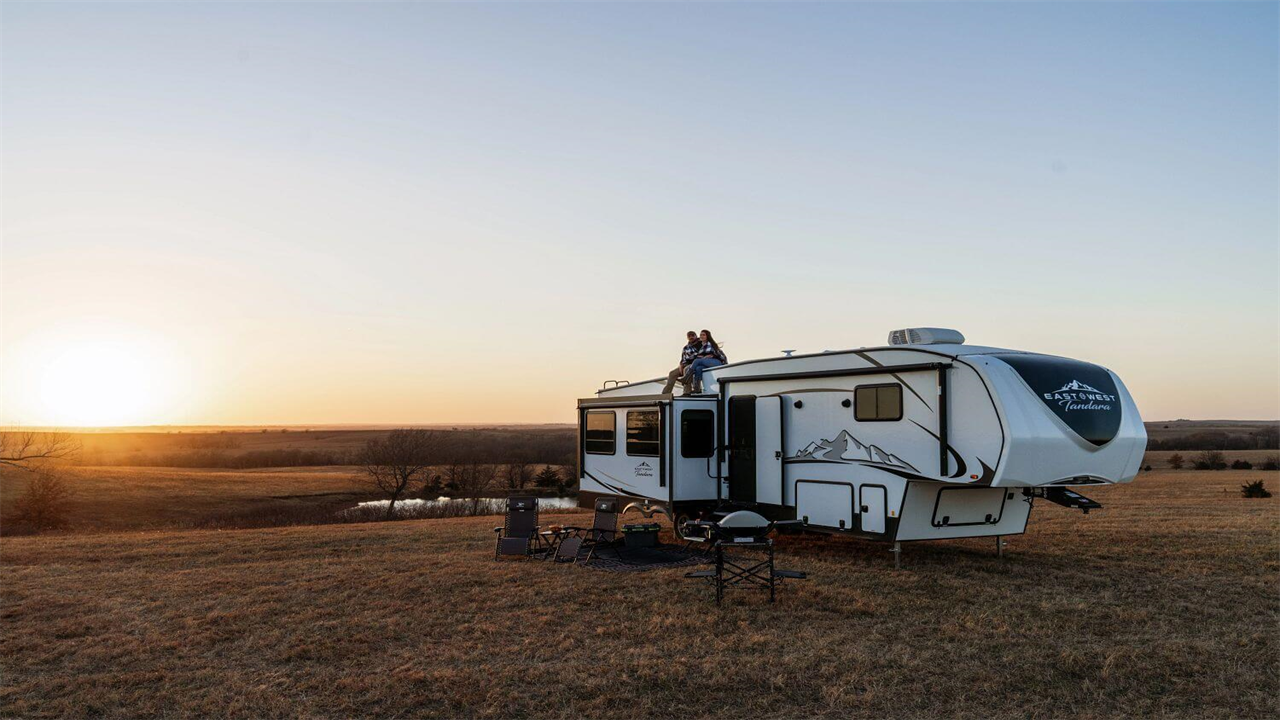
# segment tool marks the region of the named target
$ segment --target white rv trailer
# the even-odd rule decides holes
[[[889,346],[742,361],[707,370],[702,395],[661,394],[662,378],[607,387],[578,402],[581,505],[588,507],[602,497],[618,498],[625,508],[666,514],[678,528],[683,521],[745,507],[772,519],[798,519],[806,529],[896,542],[1021,534],[1036,497],[1086,511],[1100,506],[1075,492],[1070,487],[1128,482],[1139,472],[1147,434],[1130,394],[1115,373],[1097,365],[1043,354],[968,345],[958,331],[919,328],[891,332]]]

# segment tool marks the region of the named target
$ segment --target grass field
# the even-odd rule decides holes
[[[368,497],[368,489],[357,483],[359,470],[353,467],[316,467],[261,470],[226,470],[131,467],[83,467],[64,470],[75,493],[69,504],[68,521],[72,531],[101,531],[196,526],[235,518],[304,516],[311,511],[326,512]],[[0,525],[10,517],[30,475],[17,469],[0,473]]]
[[[755,595],[739,594],[717,609],[708,589],[673,570],[627,575],[533,562],[493,563],[491,518],[228,531],[136,532],[3,539],[0,599],[0,715],[12,716],[334,716],[360,714],[419,716],[860,716],[1054,717],[1071,716],[1269,717],[1278,711],[1280,498],[1247,501],[1238,495],[1240,472],[1154,472],[1129,485],[1090,491],[1107,507],[1086,517],[1053,505],[1037,506],[1027,535],[1011,539],[1006,559],[995,559],[991,540],[910,544],[897,572],[884,545],[837,538],[781,538],[779,564],[808,571],[812,579],[789,585],[772,607]]]
[[[353,466],[317,467],[245,470],[191,469],[140,467],[69,467],[61,470],[75,490],[67,511],[67,532],[92,532],[176,528],[228,528],[307,524],[329,521],[340,511],[360,501],[385,498],[363,483],[364,476],[360,468]],[[18,469],[0,470],[0,530],[6,530],[31,475]],[[496,484],[490,494],[503,497],[507,490]]]

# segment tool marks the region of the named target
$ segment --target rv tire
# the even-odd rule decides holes
[[[676,513],[672,521],[673,527],[673,532],[676,538],[680,540],[689,540],[683,534],[681,530],[683,524],[687,521],[694,519],[692,515],[687,511],[681,511]]]

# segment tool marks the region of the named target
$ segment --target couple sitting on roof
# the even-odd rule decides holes
[[[727,362],[727,358],[714,339],[709,331],[704,329],[699,336],[690,330],[687,334],[687,343],[682,350],[679,366],[670,372],[662,394],[671,394],[678,379],[682,384],[684,394],[701,393],[703,372],[707,369],[723,365]]]

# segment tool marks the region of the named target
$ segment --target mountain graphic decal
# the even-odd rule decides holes
[[[816,460],[854,462],[862,462],[906,468],[918,472],[917,468],[901,458],[873,444],[869,445],[860,441],[846,430],[842,430],[835,438],[830,440],[825,439],[810,443],[787,460]]]
[[[1054,392],[1073,392],[1071,391],[1084,392],[1101,393],[1101,391],[1079,381],[1074,379]]]

